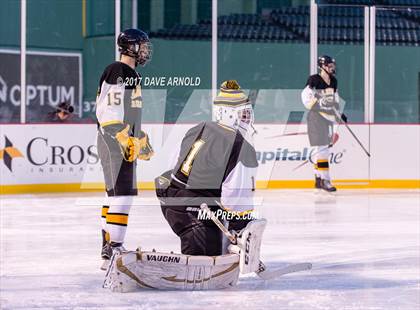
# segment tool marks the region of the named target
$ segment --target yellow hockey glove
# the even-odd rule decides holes
[[[128,124],[124,129],[117,133],[115,136],[120,145],[123,156],[126,161],[130,162],[134,161],[138,157],[140,153],[141,145],[140,139],[133,137],[129,136],[128,132],[129,132],[130,127]]]

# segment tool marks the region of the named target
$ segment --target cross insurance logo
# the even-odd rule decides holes
[[[2,160],[4,164],[8,169],[11,173],[13,171],[12,168],[12,161],[16,158],[23,157],[22,153],[17,148],[13,146],[13,143],[9,140],[7,136],[4,136],[5,140],[5,145],[4,149],[0,149],[0,160]]]

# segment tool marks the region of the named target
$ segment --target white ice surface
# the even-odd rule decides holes
[[[254,276],[241,278],[237,288],[222,291],[187,292],[179,291],[144,291],[125,294],[111,293],[101,288],[104,273],[100,269],[100,206],[102,195],[47,195],[1,196],[1,228],[0,309],[236,309],[370,309],[401,309],[414,310],[420,308],[420,191],[374,190],[343,190],[334,195],[315,195],[310,190],[256,191],[262,202],[258,210],[269,221],[263,241],[262,258],[270,268],[298,262],[313,262],[313,270],[288,275],[266,283]],[[138,245],[147,250],[154,248],[160,251],[179,251],[179,242],[163,218],[152,192],[140,192],[141,197],[131,211],[126,245],[127,249],[135,249]]]

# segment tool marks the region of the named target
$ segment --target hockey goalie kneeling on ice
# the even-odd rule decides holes
[[[262,233],[267,222],[263,219],[250,222],[237,239],[237,244],[231,244],[228,250],[232,253],[216,256],[200,256],[142,251],[141,249],[114,255],[103,286],[115,292],[132,292],[141,289],[184,290],[210,290],[225,289],[235,286],[241,273],[257,272],[259,265],[259,258]]]
[[[240,273],[248,273],[260,271],[259,256],[262,235],[266,221],[253,217],[255,178],[258,163],[252,137],[254,133],[252,104],[235,80],[229,80],[222,83],[218,95],[213,102],[216,113],[216,122],[202,122],[187,131],[170,165],[171,169],[155,179],[156,192],[161,204],[162,213],[173,231],[180,238],[182,255],[148,252],[131,252],[114,255],[111,267],[108,271],[105,285],[116,291],[128,291],[138,287],[162,289],[220,289],[234,286]],[[201,218],[202,212],[206,212],[207,217]],[[228,247],[227,237],[232,244]]]

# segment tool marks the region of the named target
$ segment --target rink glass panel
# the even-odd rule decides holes
[[[219,31],[218,38],[218,84],[227,79],[236,79],[254,97],[256,122],[283,123],[288,120],[291,111],[304,111],[299,93],[304,86],[309,72],[309,1],[234,0],[218,2]],[[146,77],[200,77],[200,85],[184,87],[176,86],[162,87],[144,86],[144,119],[150,122],[193,122],[211,118],[210,90],[211,86],[211,35],[200,39],[183,34],[163,37],[156,34],[163,29],[170,30],[179,25],[201,25],[206,19],[211,29],[211,0],[187,1],[166,1],[138,0],[138,27],[149,32],[154,46],[153,60],[148,66],[138,70]],[[86,19],[83,19],[83,1],[27,0],[27,50],[57,53],[80,53],[82,57],[82,100],[74,93],[75,114],[71,122],[94,122],[96,92],[99,78],[105,66],[114,60],[114,0],[93,0],[85,2]],[[398,20],[412,21],[419,18],[419,8],[405,9],[377,8],[375,95],[375,123],[419,123],[419,76],[420,66],[418,54],[419,27],[403,28],[391,25],[391,30],[385,30],[388,15],[404,17]],[[318,7],[319,41],[318,54],[331,54],[337,61],[339,92],[345,103],[345,112],[349,117],[350,122],[363,122],[364,105],[363,90],[364,85],[363,24],[357,22],[355,28],[327,26],[332,19],[322,12],[327,9],[324,4]],[[16,100],[12,103],[9,96],[12,86],[20,86],[20,62],[10,60],[11,55],[0,56],[1,77],[0,90],[8,89],[6,98],[0,97],[0,123],[15,123],[20,121],[19,91],[13,92]],[[2,0],[0,14],[0,49],[10,49],[19,54],[20,42],[20,1]],[[44,122],[46,113],[52,110],[57,101],[58,91],[53,87],[50,100],[45,92],[43,102],[39,91],[27,106],[27,122]],[[58,81],[63,72],[52,68],[53,73],[37,70],[37,65],[28,55],[27,64],[27,82],[47,83],[49,78]],[[237,31],[240,35],[229,34],[223,21],[232,14],[255,14],[254,24],[247,25],[243,24],[232,27],[232,32]],[[132,1],[121,0],[121,29],[132,26]],[[297,19],[288,19],[286,7],[298,10]],[[276,39],[272,25],[278,24],[282,32]],[[340,36],[344,28],[351,39],[344,42]],[[363,22],[363,7],[358,7],[359,15]],[[275,18],[269,13],[272,9],[279,10]],[[384,36],[393,38],[384,43]]]
[[[336,61],[336,77],[338,81],[338,91],[341,99],[340,107],[346,115],[350,123],[360,123],[364,122],[364,21],[364,7],[360,6],[340,6],[320,5],[318,8],[318,56],[327,55],[333,57]]]
[[[10,61],[13,56],[0,52],[0,123],[16,123],[20,122],[20,99],[18,95],[14,104],[11,102],[9,94],[9,87],[12,85],[20,84],[20,63],[11,64]],[[20,46],[20,1],[6,0],[1,2],[0,11],[0,49],[13,50],[17,50]],[[6,74],[10,69],[14,76],[8,79],[7,79]]]
[[[419,109],[420,101],[420,7],[415,8],[393,8],[377,8],[376,13],[376,56],[375,77],[375,123],[420,123],[420,117]],[[386,37],[388,42],[383,42]]]
[[[82,103],[81,96],[81,58],[83,46],[82,19],[82,0],[68,1],[27,0],[27,20],[26,37],[27,41],[26,74],[27,89],[26,122],[44,122],[48,113],[53,111],[58,103],[68,99],[75,108],[75,116],[72,121],[79,122],[80,108]],[[2,97],[0,119],[0,123],[20,123],[20,1],[2,1],[0,9],[1,29],[5,32],[0,35],[0,68],[5,69],[1,73],[1,85]]]
[[[254,107],[256,123],[286,123],[292,111],[304,111],[304,107],[300,101],[300,92],[304,86],[309,73],[309,38],[294,32],[286,27],[287,19],[287,10],[299,7],[309,12],[309,1],[243,1],[218,1],[218,84],[227,79],[237,79],[242,88],[249,94]],[[309,29],[309,13],[303,17],[305,26]]]
[[[58,104],[65,101],[74,107],[74,113],[69,121],[79,122],[81,114],[81,75],[82,65],[81,50],[83,46],[81,0],[72,1],[27,0],[27,25],[26,34],[28,51],[48,52],[44,54],[27,54],[26,77],[26,94],[27,98],[26,113],[26,123],[49,122],[48,113],[53,112]]]
[[[139,27],[147,29],[153,46],[153,60],[143,68],[138,68],[143,77],[143,120],[148,123],[194,123],[211,119],[211,31],[209,22],[211,18],[211,1],[206,0],[190,1],[139,1]],[[142,21],[142,14],[140,5],[151,11],[149,17]]]

